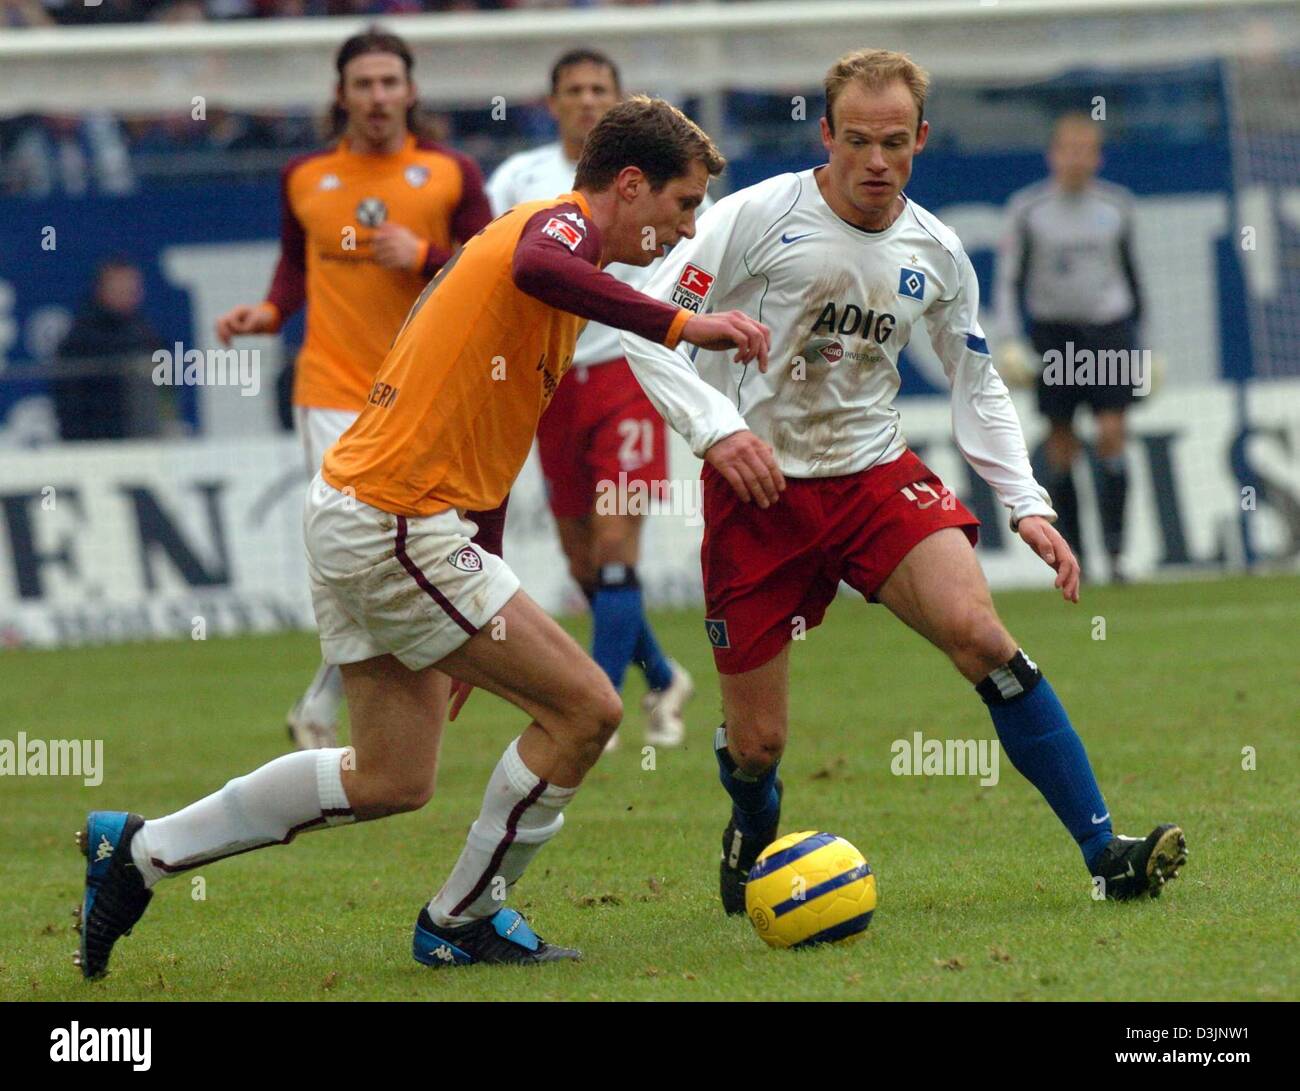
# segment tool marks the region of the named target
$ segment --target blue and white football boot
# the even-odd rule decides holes
[[[110,811],[95,811],[88,815],[85,827],[76,833],[77,845],[87,861],[83,901],[74,911],[80,936],[79,952],[73,960],[87,980],[105,975],[113,946],[121,936],[129,934],[146,909],[152,897],[132,859],[130,843],[145,821],[140,815]]]
[[[414,929],[413,957],[425,966],[438,967],[479,963],[496,964],[535,964],[565,960],[581,960],[581,951],[549,945],[538,937],[521,914],[512,909],[502,908],[489,917],[456,926],[440,927],[431,920],[426,907],[421,910]]]

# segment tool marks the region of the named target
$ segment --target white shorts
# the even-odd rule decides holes
[[[358,418],[359,412],[334,409],[325,409],[300,406],[294,408],[296,427],[302,445],[309,478],[319,470],[326,452]]]
[[[332,488],[317,472],[309,488],[303,521],[312,594],[324,661],[332,665],[355,662],[390,653],[410,669],[418,670],[442,660],[492,620],[519,588],[519,580],[502,559],[470,543],[477,528],[454,509],[428,517],[403,517],[384,512]]]

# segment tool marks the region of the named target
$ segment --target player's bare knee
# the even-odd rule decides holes
[[[1125,438],[1123,431],[1113,432],[1101,431],[1096,438],[1096,445],[1097,455],[1103,459],[1115,458],[1124,454]]]
[[[594,567],[587,557],[567,556],[568,570],[571,577],[580,587],[591,587],[595,582],[596,576]]]
[[[1069,467],[1077,455],[1078,441],[1072,429],[1066,426],[1054,425],[1045,442],[1045,447],[1049,462],[1056,468],[1064,469]]]
[[[592,541],[592,552],[596,566],[617,563],[629,564],[635,561],[639,524],[635,518],[607,517],[593,520]]]
[[[592,664],[592,670],[573,687],[574,697],[557,710],[554,725],[542,724],[549,729],[553,726],[556,738],[589,755],[592,764],[621,723],[623,712],[622,700],[602,670]]]
[[[745,730],[733,730],[729,724],[728,747],[740,770],[751,776],[760,776],[777,764],[783,755],[786,736],[784,725],[770,722],[760,722]]]
[[[419,810],[427,804],[434,794],[436,776],[411,769],[383,769],[365,773],[359,771],[345,781],[345,790],[354,809],[365,813],[368,818],[380,817]]]
[[[623,714],[623,704],[620,696],[607,681],[606,684],[594,700],[592,713],[595,725],[594,737],[602,747],[620,726]]]
[[[1016,644],[992,609],[976,609],[967,613],[950,629],[947,650],[956,667],[969,679],[979,681],[991,671],[1005,664],[1015,652]]]
[[[389,784],[387,801],[393,814],[410,812],[422,809],[433,797],[435,785],[433,777],[408,777]]]

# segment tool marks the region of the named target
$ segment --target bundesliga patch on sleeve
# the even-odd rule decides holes
[[[557,217],[550,217],[542,229],[542,233],[556,239],[573,251],[581,244],[585,236],[576,226]]]
[[[715,279],[714,275],[689,262],[684,268],[672,293],[672,301],[675,306],[699,313]]]

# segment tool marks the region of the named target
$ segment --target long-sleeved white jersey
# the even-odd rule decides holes
[[[624,333],[623,346],[636,377],[655,406],[701,457],[718,440],[747,427],[771,445],[783,474],[797,478],[845,475],[898,458],[906,446],[895,401],[900,385],[897,357],[922,318],[951,385],[954,442],[1016,520],[1032,515],[1056,517],[1047,494],[1033,477],[1020,424],[1006,387],[994,369],[978,320],[979,288],[973,268],[955,232],[910,200],[892,226],[874,233],[851,226],[833,212],[820,194],[814,170],[774,177],[721,199],[699,222],[695,238],[676,245],[643,291],[700,313],[739,309],[772,328],[768,373],[732,363],[733,351],[698,351],[693,357]]]

